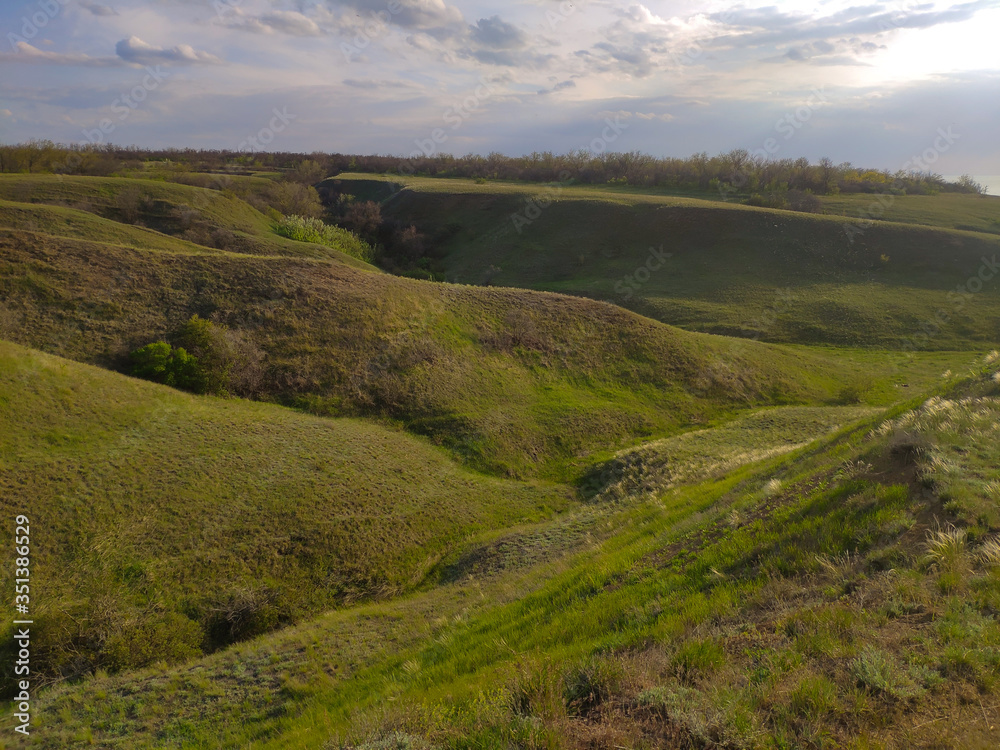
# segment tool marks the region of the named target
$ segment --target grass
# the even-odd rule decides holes
[[[928,215],[932,224],[962,204],[981,219],[967,219],[977,232],[883,220],[862,226],[864,232],[849,238],[842,217],[754,208],[715,201],[568,186],[552,194],[543,186],[479,184],[464,180],[415,178],[400,181],[407,187],[387,200],[382,211],[406,224],[414,223],[435,240],[434,258],[449,280],[549,290],[610,301],[667,323],[693,330],[780,342],[922,349],[979,348],[996,339],[996,268],[986,267],[987,283],[973,282],[973,293],[957,299],[953,292],[974,278],[999,248],[996,235],[982,232],[1000,217],[1000,199],[971,196],[911,197],[913,204],[900,199],[899,220]],[[378,197],[378,180],[369,175],[343,174],[335,178],[345,192]],[[516,228],[511,219],[536,197],[547,201],[530,223]]]
[[[932,196],[887,196],[880,200],[880,196],[859,194],[820,197],[824,213],[852,217],[878,218],[882,221],[924,225],[977,232],[1000,233],[1000,203],[995,196],[983,196],[970,194],[944,193]]]
[[[641,446],[620,452],[611,460],[597,467],[591,476],[594,491],[604,500],[631,496],[645,492],[659,493],[676,485],[723,474],[743,465],[795,450],[828,433],[878,411],[869,407],[778,407],[758,411],[710,429],[692,431],[673,437],[645,443]],[[772,487],[771,494],[780,489],[781,480],[771,479],[765,491]]]
[[[265,352],[267,371],[260,397],[334,416],[374,416],[435,440],[471,466],[510,476],[571,479],[585,472],[595,452],[608,453],[749,407],[780,403],[830,403],[852,382],[864,383],[860,398],[882,404],[898,398],[896,385],[925,382],[968,356],[956,353],[916,357],[893,356],[894,369],[885,368],[886,354],[782,347],[686,333],[604,303],[534,292],[437,284],[387,276],[351,261],[211,251],[161,235],[144,245],[110,244],[93,238],[111,221],[92,219],[87,226],[88,239],[12,229],[0,230],[3,302],[0,306],[0,333],[16,342],[89,363],[124,369],[128,352],[154,341],[169,338],[194,314],[226,324]],[[24,192],[31,198],[35,180],[47,200],[72,190],[84,191],[88,184],[30,178]],[[197,187],[163,184],[185,196]]]
[[[360,249],[359,240],[345,232],[322,243],[296,241],[274,231],[274,221],[231,193],[211,189],[144,179],[0,174],[0,225],[7,228],[144,249],[172,252],[205,252],[205,247],[243,254],[331,259],[369,269],[367,263],[355,259]]]
[[[919,483],[870,417],[793,453],[658,496],[605,507],[606,540],[566,558],[341,612],[203,661],[200,673],[167,668],[53,689],[42,706],[43,717],[63,717],[40,747],[57,746],[88,728],[104,741],[144,748],[171,736],[183,748],[206,742],[283,748],[358,745],[401,734],[437,747],[585,746],[594,741],[650,748],[668,741],[712,742],[737,747],[772,748],[836,743],[843,746],[987,746],[996,718],[1000,630],[990,601],[1000,582],[988,567],[972,564],[966,594],[943,592],[920,562],[921,529],[938,506],[918,493]],[[356,644],[345,634],[373,628],[394,635],[394,644],[361,636]],[[330,674],[323,665],[340,664],[344,648],[355,654],[356,670]],[[283,674],[295,682],[278,694],[256,687]],[[778,495],[765,499],[759,491],[776,474],[786,478]],[[196,689],[217,701],[211,717],[200,717]],[[955,384],[955,400],[986,386],[978,380]],[[890,573],[881,564],[891,549],[900,553]],[[137,700],[159,707],[151,712],[128,707]],[[817,555],[842,561],[837,567],[819,565]],[[733,526],[727,518],[736,508],[745,520]],[[239,721],[225,708],[243,702]],[[909,514],[917,526],[894,523]]]
[[[386,275],[332,248],[280,238],[270,217],[243,202],[272,184],[262,176],[234,179],[231,193],[148,180],[9,176],[0,181],[0,339],[0,393],[0,486],[6,513],[30,512],[34,542],[36,747],[458,748],[721,747],[993,747],[1000,718],[999,554],[1000,354],[971,360],[997,333],[986,286],[916,354],[894,351],[949,289],[945,278],[997,242],[990,234],[887,222],[870,227],[847,251],[836,243],[842,220],[610,189],[569,189],[521,234],[489,234],[534,187],[417,179],[386,204],[401,215],[421,207],[445,263],[471,270],[497,251],[493,282],[551,287],[593,297],[648,256],[623,253],[622,244],[666,232],[683,262],[618,302],[696,329],[739,333],[743,339],[686,331],[600,301],[524,289],[432,283]],[[192,396],[111,372],[133,348],[175,335],[193,314],[226,324],[265,354],[258,402]],[[385,181],[344,176],[359,199],[384,197]],[[972,202],[921,213],[928,224],[946,224],[946,210],[977,212]]]
[[[192,396],[0,342],[0,453],[3,457],[3,505],[7,513],[29,512],[36,535],[33,584],[46,595],[35,619],[41,645],[32,667],[49,676],[105,668],[132,667],[187,657],[318,612],[337,603],[395,594],[418,585],[441,557],[478,532],[545,517],[572,504],[570,492],[555,486],[509,482],[477,475],[455,466],[440,450],[417,438],[354,420],[327,420],[264,404]]]

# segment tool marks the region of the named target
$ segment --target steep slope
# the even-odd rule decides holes
[[[387,180],[367,175],[341,175],[325,183],[350,194],[384,200],[383,213],[406,224],[414,223],[428,234],[449,280],[550,290],[608,300],[664,322],[695,330],[780,342],[823,343],[851,346],[942,349],[987,346],[1000,339],[1000,281],[999,240],[995,235],[908,224],[770,210],[713,201],[588,188],[473,183],[465,180],[412,178],[400,181],[406,188],[392,193]],[[956,202],[947,195],[900,201],[891,214],[904,222],[948,210]],[[985,229],[1000,219],[1000,198],[967,196],[977,204],[960,224]],[[853,203],[843,199],[836,210],[848,210]]]

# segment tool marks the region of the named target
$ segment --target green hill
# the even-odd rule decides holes
[[[544,293],[438,284],[401,278],[318,260],[140,249],[34,233],[0,230],[1,325],[11,340],[72,359],[124,368],[126,353],[149,342],[170,337],[194,313],[243,332],[266,356],[259,396],[333,415],[373,415],[398,421],[417,433],[430,435],[473,465],[516,475],[546,473],[566,476],[567,466],[595,451],[612,451],[644,437],[663,435],[736,409],[771,403],[823,403],[838,399],[845,388],[860,383],[857,397],[886,403],[898,397],[893,385],[936,376],[965,356],[959,354],[914,358],[880,355],[794,349],[687,333],[604,303]]]
[[[405,598],[347,609],[182,667],[154,669],[55,687],[42,701],[38,747],[199,747],[328,748],[683,747],[991,747],[996,738],[1000,630],[996,618],[1000,591],[997,506],[998,391],[995,355],[971,377],[949,379],[934,398],[855,422],[787,454],[730,471],[725,476],[622,498],[621,502],[570,512],[594,516],[567,532],[577,538],[570,556],[543,555],[529,567],[487,572]],[[783,417],[794,432],[817,416]],[[560,518],[538,524],[553,535],[566,524]],[[718,437],[732,445],[739,430]]]
[[[229,191],[144,179],[1,174],[0,179],[0,226],[64,237],[120,244],[136,248],[186,252],[202,252],[196,246],[243,254],[333,259],[357,267],[370,267],[356,258],[358,239],[341,230],[341,243],[336,247],[294,241],[273,232],[274,221]]]
[[[170,173],[176,181],[117,178],[0,175],[0,501],[6,514],[31,516],[35,747],[310,748],[794,748],[994,747],[1000,718],[1000,472],[1000,354],[980,355],[1000,337],[995,280],[970,281],[997,251],[991,200],[957,195],[935,204],[903,199],[849,242],[842,217],[769,210],[622,188],[567,188],[516,227],[511,218],[545,187],[417,178],[395,193],[386,179],[342,175],[337,183],[358,200],[378,200],[398,231],[415,221],[452,284],[389,275],[353,257],[370,248],[344,229],[329,232],[322,245],[281,238],[275,225],[308,187],[257,175],[230,179]],[[196,396],[129,377],[131,352],[157,340],[179,345],[194,315],[241,352],[241,378],[225,380],[240,397]],[[15,642],[7,625],[0,650],[8,689]],[[855,211],[859,197],[830,196],[827,211]],[[7,568],[0,581],[10,592],[16,571]]]
[[[34,671],[50,677],[176,661],[358,598],[384,597],[415,587],[448,551],[478,532],[545,517],[572,504],[570,491],[556,486],[518,483],[481,476],[456,466],[442,451],[417,438],[358,420],[318,418],[267,404],[195,396],[0,342],[0,485],[5,515],[29,514],[34,542],[32,584],[36,593]],[[13,587],[12,571],[6,571],[2,583]]]
[[[405,224],[414,223],[431,237],[437,262],[451,281],[549,290],[610,301],[659,320],[692,330],[740,336],[775,342],[828,343],[844,346],[941,349],[988,346],[1000,338],[998,239],[992,232],[1000,218],[1000,198],[977,196],[902,196],[884,214],[890,221],[869,222],[835,216],[772,210],[707,200],[573,186],[557,188],[541,185],[481,184],[455,179],[412,178],[398,181],[406,188],[390,194],[387,181],[370,175],[343,174],[326,182],[358,198],[384,199],[383,213]],[[865,208],[861,198],[824,199],[831,210],[852,212]],[[973,232],[929,226],[937,223],[981,230]]]

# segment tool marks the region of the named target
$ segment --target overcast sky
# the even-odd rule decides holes
[[[775,157],[821,157],[896,170],[917,155],[933,152],[932,170],[944,174],[1000,175],[1000,0],[953,3],[847,1],[758,3],[574,0],[156,0],[4,0],[0,16],[0,142],[45,138],[63,142],[111,141],[120,144],[407,154],[419,148],[433,152],[518,154],[547,150],[640,150],[663,157],[761,148]]]

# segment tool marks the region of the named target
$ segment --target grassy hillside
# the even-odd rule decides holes
[[[77,674],[99,667],[114,669],[182,659],[353,599],[384,596],[415,587],[448,551],[477,532],[545,517],[571,504],[571,493],[560,487],[489,479],[457,467],[444,453],[418,438],[360,421],[321,419],[270,405],[195,396],[0,342],[0,502],[6,515],[29,514],[34,537],[33,586],[39,592],[33,669],[46,675]],[[4,572],[3,586],[13,586],[12,571]]]
[[[694,330],[756,338],[767,341],[939,349],[987,346],[1000,338],[1000,278],[995,260],[1000,240],[992,234],[881,221],[868,224],[840,217],[769,210],[705,200],[586,188],[474,183],[461,180],[414,178],[384,203],[383,212],[405,223],[415,223],[432,237],[443,270],[451,281],[542,289],[608,300],[662,321]],[[941,223],[961,206],[953,221],[985,231],[1000,218],[1000,199],[977,196],[931,196],[900,198],[886,216],[903,222]],[[365,199],[385,196],[385,182],[364,174],[333,178],[343,191]],[[854,197],[835,204],[845,210],[860,204]],[[984,268],[984,258],[989,259],[983,277],[970,283]],[[860,231],[849,236],[844,223]]]
[[[953,293],[997,253],[990,202],[894,203],[892,215],[847,241],[843,217],[807,215],[617,189],[568,188],[518,230],[509,218],[543,187],[413,179],[398,193],[383,179],[342,175],[341,187],[426,231],[454,284],[391,276],[355,259],[357,236],[332,233],[329,247],[279,238],[266,197],[308,189],[259,176],[231,180],[227,191],[211,190],[214,177],[175,176],[193,185],[144,179],[0,175],[0,500],[7,514],[30,514],[33,540],[33,653],[37,747],[470,748],[995,748],[1000,722],[1000,430],[1000,354],[973,358],[1000,337],[999,277],[958,298]],[[125,376],[130,352],[153,341],[178,343],[194,314],[229,330],[254,369],[237,390],[257,401],[190,395]],[[828,210],[851,210],[854,199],[829,198]],[[926,328],[925,352],[904,352]],[[2,663],[13,663],[8,625]]]
[[[945,193],[937,195],[917,196],[883,196],[868,194],[825,196],[820,197],[823,213],[852,217],[877,218],[884,221],[933,226],[977,232],[1000,234],[1000,197],[971,194]]]
[[[143,179],[0,174],[0,226],[66,237],[126,245],[137,248],[182,252],[195,250],[195,245],[243,254],[325,258],[360,267],[369,267],[356,259],[358,239],[346,231],[339,231],[341,241],[336,248],[291,240],[273,232],[274,217],[268,217],[228,191]]]
[[[603,507],[600,522],[579,532],[581,546],[574,556],[467,580],[401,599],[332,613],[311,623],[205,658],[194,668],[162,668],[54,688],[43,700],[38,747],[249,746],[263,748],[729,747],[738,748],[838,747],[871,748],[995,747],[997,739],[1000,655],[1000,569],[995,456],[1000,447],[1000,381],[995,354],[973,377],[945,382],[940,396],[860,422],[785,455],[734,470],[724,477],[630,497]]]
[[[722,413],[754,405],[832,401],[854,383],[862,386],[856,397],[884,403],[896,399],[893,384],[916,383],[953,366],[962,354],[912,359],[897,357],[889,369],[883,356],[790,349],[691,334],[655,322],[607,304],[551,294],[437,284],[393,277],[332,261],[248,255],[107,244],[34,232],[0,230],[0,334],[18,343],[85,362],[123,368],[126,353],[149,342],[169,337],[195,313],[238,329],[265,353],[266,374],[259,395],[327,414],[375,415],[398,421],[417,433],[430,435],[473,465],[515,475],[571,475],[566,462],[584,461],[592,451],[613,451],[648,436],[661,436]]]

